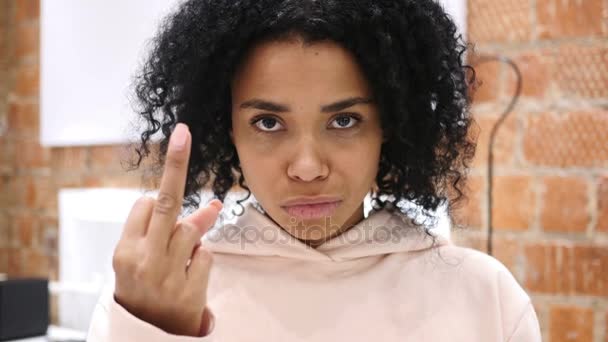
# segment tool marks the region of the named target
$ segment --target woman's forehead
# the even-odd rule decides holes
[[[369,92],[368,85],[356,61],[351,53],[336,43],[329,41],[324,41],[307,44],[297,41],[272,41],[258,44],[250,50],[243,60],[233,79],[233,96],[237,98],[253,96],[302,94],[311,97],[317,96],[322,98],[326,95],[338,93],[345,96],[365,95]]]

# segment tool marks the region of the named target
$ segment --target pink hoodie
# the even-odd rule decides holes
[[[215,317],[213,328],[206,337],[191,337],[172,335],[132,315],[113,300],[113,288],[107,288],[100,298],[92,319],[87,342],[177,341],[225,342],[272,341],[436,341],[491,342],[495,341],[526,342],[542,341],[538,321],[530,299],[508,270],[497,260],[481,252],[456,246],[441,236],[436,236],[435,247],[427,234],[412,227],[402,215],[383,210],[374,212],[350,230],[314,249],[295,239],[249,203],[244,214],[232,224],[226,224],[210,231],[203,237],[203,245],[214,253],[214,262],[209,279],[208,305]]]

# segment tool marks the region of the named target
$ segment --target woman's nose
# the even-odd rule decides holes
[[[329,171],[329,167],[326,160],[323,147],[318,143],[316,138],[307,138],[302,140],[294,146],[292,155],[290,159],[287,171],[288,176],[293,179],[298,181],[309,182],[316,180],[324,180],[328,175]]]

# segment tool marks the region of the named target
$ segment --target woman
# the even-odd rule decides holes
[[[137,82],[138,108],[145,122],[137,165],[150,153],[150,136],[160,130],[163,135],[158,156],[164,168],[158,199],[142,198],[133,206],[114,254],[115,285],[101,296],[91,324],[88,341],[485,341],[540,341],[538,321],[530,299],[502,263],[480,252],[456,246],[433,230],[432,212],[444,203],[450,211],[460,198],[463,180],[475,146],[467,134],[470,125],[467,68],[462,62],[464,48],[454,24],[439,5],[430,0],[343,1],[321,0],[193,0],[183,2],[163,24]],[[226,194],[236,183],[255,197],[233,224],[222,224],[205,234],[216,221]],[[198,207],[197,191],[209,184],[217,199],[186,217],[177,217],[181,209]],[[364,197],[370,193],[374,209],[365,217]]]

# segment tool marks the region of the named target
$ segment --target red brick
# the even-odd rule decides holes
[[[26,58],[37,57],[39,52],[39,24],[34,24],[32,25],[21,25],[16,28],[15,53],[17,60],[22,61]]]
[[[608,145],[605,140],[608,135],[608,111],[597,110],[593,111],[576,112],[559,115],[554,113],[545,113],[538,115],[530,115],[524,123],[523,144],[523,150],[524,158],[531,164],[541,166],[566,167],[603,167],[608,166]]]
[[[77,173],[85,171],[88,158],[88,149],[81,147],[60,147],[60,148],[51,148],[51,166],[54,171],[69,171],[73,173]]]
[[[598,213],[597,226],[597,230],[603,232],[608,232],[608,174],[599,179],[597,194],[597,202]]]
[[[60,189],[67,188],[79,188],[83,186],[83,179],[82,175],[60,174],[55,174],[53,178],[53,185],[56,189],[55,190],[59,191]]]
[[[597,246],[549,243],[527,245],[524,249],[525,269],[525,287],[531,291],[550,294],[577,295],[608,296],[608,248],[604,246]]]
[[[39,69],[38,65],[21,65],[16,68],[14,91],[13,89],[13,94],[17,96],[32,97],[38,97],[39,93]]]
[[[4,274],[8,273],[8,248],[2,247],[0,247],[0,273]]]
[[[505,265],[518,280],[520,282],[524,281],[523,275],[520,270],[520,262],[522,251],[521,242],[519,238],[504,238],[495,236],[492,243],[493,249],[493,255]]]
[[[553,56],[550,52],[540,51],[535,51],[512,57],[522,75],[522,81],[521,96],[537,98],[541,99],[545,97],[550,86],[551,82]],[[502,96],[510,99],[515,94],[516,88],[516,74],[511,68],[507,68],[506,77],[506,82],[505,91]]]
[[[56,279],[57,262],[55,257],[52,257],[30,248],[23,251],[23,267],[21,271],[21,274],[26,277],[48,277],[51,279]]]
[[[126,152],[123,146],[94,146],[89,148],[90,160],[89,166],[91,170],[97,171],[106,170],[111,170],[118,171],[123,170],[121,163],[124,157]]]
[[[22,24],[22,23],[34,20],[38,20],[40,16],[40,0],[19,0],[14,2],[16,6],[15,11],[15,18],[17,23]]]
[[[493,150],[494,165],[513,165],[515,158],[516,136],[519,124],[518,113],[511,113],[499,127],[494,143]],[[499,115],[475,115],[476,124],[471,126],[471,136],[476,138],[477,144],[475,155],[472,165],[477,168],[486,167],[488,160],[489,139],[493,128],[499,119]]]
[[[56,255],[58,252],[58,226],[59,226],[57,217],[45,216],[40,218],[40,224],[39,228],[35,237],[35,247],[39,250],[48,255]]]
[[[94,188],[103,187],[103,178],[105,177],[98,175],[85,175],[83,179],[83,186],[89,188]]]
[[[493,101],[498,98],[500,86],[500,74],[501,68],[500,64],[493,62],[486,62],[476,65],[477,61],[475,59],[470,62],[474,65],[475,73],[475,81],[472,87],[472,97],[474,103],[479,103]]]
[[[139,188],[143,186],[148,186],[142,181],[141,174],[132,172],[127,173],[123,172],[119,173],[112,174],[92,175],[86,175],[84,178],[84,184],[88,187],[132,187]]]
[[[564,232],[585,232],[591,219],[588,209],[589,204],[588,191],[588,185],[585,179],[576,177],[557,177],[547,177],[543,179],[543,195],[541,215],[541,225],[545,231]]]
[[[493,227],[497,229],[520,230],[527,230],[532,224],[536,203],[533,188],[533,180],[529,176],[499,176],[495,177],[493,192]]]
[[[3,19],[3,16],[0,12],[0,67],[2,67],[6,60],[8,55],[7,45],[6,43],[7,29],[6,24],[2,23]]]
[[[550,342],[587,342],[593,340],[594,322],[594,313],[592,308],[572,306],[559,306],[557,305],[550,308]]]
[[[559,0],[538,0],[537,5],[537,12],[538,33],[540,38],[561,38],[568,37],[597,36],[602,34],[602,29],[604,17],[604,4],[603,0],[566,1]]]
[[[40,196],[39,190],[41,189],[37,186],[36,181],[33,177],[29,178],[29,177],[24,180],[24,188],[22,189],[24,197],[24,201],[27,207],[33,209],[39,209],[35,206],[39,201]]]
[[[524,257],[526,261],[526,269],[524,287],[531,291],[546,293],[564,292],[563,286],[561,282],[554,281],[563,279],[559,277],[559,270],[564,269],[568,269],[573,265],[567,264],[563,265],[563,257],[560,257],[559,265],[555,265],[555,256],[557,248],[563,254],[564,247],[558,247],[548,244],[532,244],[524,247]]]
[[[15,168],[13,164],[15,151],[14,150],[12,139],[8,137],[8,134],[0,136],[0,176],[11,175],[15,172]],[[2,197],[1,191],[0,193],[0,198]],[[0,199],[0,205],[2,203]]]
[[[39,109],[38,104],[10,102],[8,108],[8,112],[7,114],[9,134],[21,136],[38,137],[39,133],[39,126],[40,122],[39,115]]]
[[[36,229],[35,225],[36,221],[33,214],[28,213],[26,214],[19,214],[14,216],[12,224],[17,234],[13,237],[18,241],[18,246],[23,247],[32,247],[33,237]]]
[[[16,277],[21,276],[23,267],[23,260],[22,253],[21,249],[17,248],[8,248],[7,251],[8,255],[7,266],[7,273],[9,277]]]
[[[56,214],[58,210],[58,196],[61,189],[70,188],[80,188],[84,186],[83,181],[83,175],[76,173],[77,174],[65,173],[56,173],[53,177],[49,189],[48,188],[49,197],[44,204],[44,209],[46,209],[48,214]]]
[[[0,209],[0,248],[5,248],[10,246],[9,241],[8,242],[10,233],[11,234],[9,229],[10,225],[10,219],[9,214],[5,211]],[[0,192],[2,192],[2,190],[0,187]],[[0,273],[2,272],[1,270]]]
[[[6,176],[2,177],[4,181],[4,187],[8,190],[0,193],[0,203],[6,208],[11,208],[25,205],[25,177],[12,174],[10,176]]]
[[[574,257],[576,261],[576,268],[580,269],[580,273],[575,279],[575,286],[574,288],[577,293],[592,294],[592,295],[605,296],[608,294],[608,248],[605,246],[583,247],[581,246],[574,249]]]
[[[46,209],[50,203],[57,202],[54,198],[58,195],[53,192],[53,188],[52,179],[48,176],[24,176],[22,180],[19,199],[23,206],[29,209]]]
[[[481,176],[469,176],[467,183],[463,192],[466,197],[453,212],[453,217],[455,225],[463,226],[468,228],[472,227],[479,228],[483,227],[482,216],[482,199],[484,196],[485,182],[485,178]]]
[[[555,59],[552,66],[554,73],[552,77],[555,81],[558,89],[560,98],[585,99],[598,99],[608,97],[608,49],[605,45],[595,44],[591,45],[577,44],[561,44],[557,51]]]
[[[15,224],[15,215],[6,211],[6,222],[3,222],[6,224],[5,235],[4,239],[5,239],[4,243],[5,247],[10,248],[20,247],[19,238],[19,232],[17,227]]]
[[[532,34],[531,14],[533,9],[531,0],[508,0],[498,1],[476,0],[468,0],[468,27],[467,31],[470,39],[473,43],[500,42],[515,42],[530,41]]]
[[[17,194],[18,196],[20,188],[18,185],[19,179],[13,176],[3,175],[5,176],[0,176],[0,189],[3,189],[0,192],[0,208],[12,208],[18,204]]]
[[[14,164],[19,169],[29,170],[35,168],[43,168],[49,166],[50,158],[50,152],[48,148],[43,148],[37,140],[20,139],[13,142],[16,150]]]

